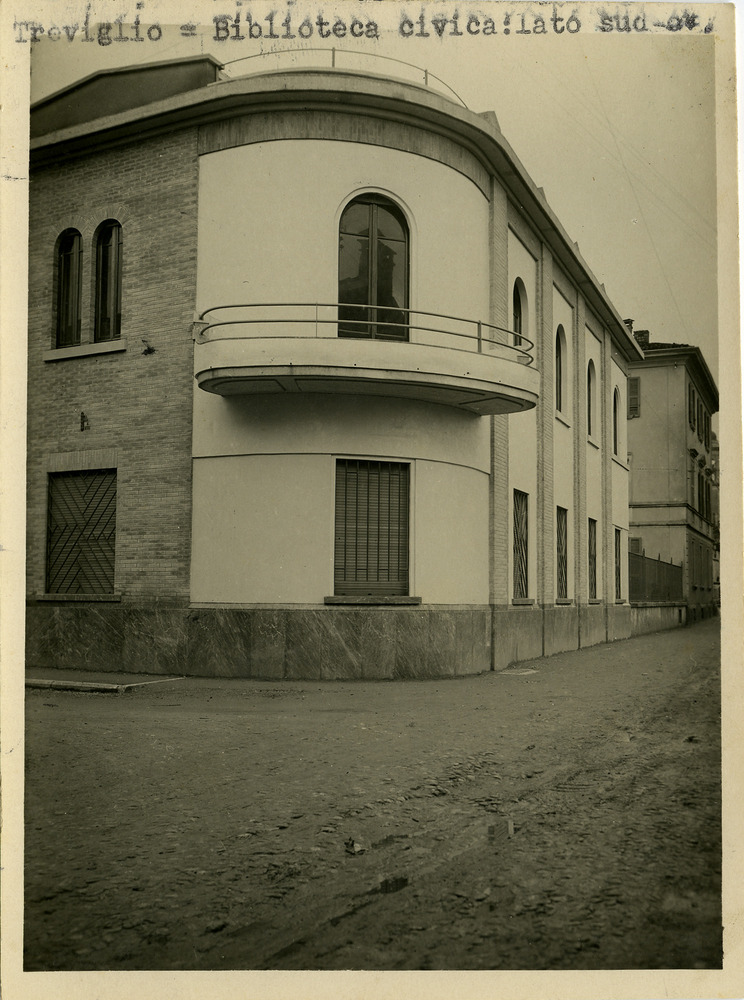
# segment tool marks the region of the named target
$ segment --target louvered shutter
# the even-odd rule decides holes
[[[377,462],[362,460],[338,460],[336,472],[334,591],[339,596],[407,595],[409,586],[408,569],[409,525],[409,465],[402,463]]]
[[[627,415],[629,419],[640,416],[640,377],[629,377],[627,382],[628,396],[628,402]]]

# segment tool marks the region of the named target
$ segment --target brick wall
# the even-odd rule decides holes
[[[195,300],[197,228],[197,129],[188,129],[40,169],[32,174],[30,216],[28,486],[28,592],[36,595],[44,592],[47,489],[47,471],[65,467],[64,453],[79,452],[83,468],[87,452],[116,448],[118,479],[115,589],[128,601],[157,598],[188,599],[191,505],[192,345],[190,330]],[[96,228],[107,218],[118,219],[123,229],[122,331],[127,351],[44,361],[54,342],[55,242],[62,231],[73,226],[81,232],[83,247],[82,342],[92,341]],[[81,431],[80,411],[86,414],[88,428]],[[154,351],[145,354],[144,338]]]

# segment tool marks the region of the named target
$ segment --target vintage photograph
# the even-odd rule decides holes
[[[725,420],[738,421],[737,398],[722,403],[721,375],[739,370],[738,310],[725,262],[735,245],[733,10],[725,6],[401,2],[231,3],[38,6],[3,20],[29,66],[24,753],[22,973],[245,972],[695,972],[697,985],[662,995],[712,997],[727,947],[722,891],[721,624],[726,625],[725,489],[737,483],[740,455],[726,445]],[[65,977],[25,976],[29,998],[59,982]],[[137,996],[184,996],[152,978]]]

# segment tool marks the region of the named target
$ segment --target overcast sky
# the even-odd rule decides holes
[[[531,8],[491,3],[431,3],[426,13],[459,11],[461,29],[468,14],[493,14],[499,33],[490,37],[446,34],[440,40],[430,26],[429,38],[400,38],[397,30],[402,10],[418,17],[420,3],[306,4],[301,0],[292,7],[295,26],[304,14],[322,12],[332,22],[336,11],[349,22],[353,13],[379,20],[380,40],[332,40],[337,49],[395,57],[425,67],[448,83],[473,111],[494,110],[505,136],[546,198],[623,317],[633,317],[637,329],[649,329],[653,340],[689,343],[702,347],[714,377],[718,377],[716,126],[713,37],[697,33],[606,35],[588,27],[590,5],[576,7],[585,21],[580,32],[540,35],[503,34],[503,12]],[[32,62],[32,100],[36,100],[96,70],[137,61],[159,61],[206,50],[227,64],[232,75],[259,70],[264,60],[230,61],[261,51],[261,41],[214,41],[211,26],[190,40],[180,37],[179,23],[162,24],[163,37],[156,43],[107,45],[46,41],[34,47]],[[310,40],[274,43],[282,50],[332,45],[315,32]],[[194,19],[210,26],[216,6],[193,7]],[[165,8],[149,3],[141,13],[143,26],[153,22],[153,12]],[[397,73],[396,64],[377,60],[380,72]],[[252,2],[244,7],[262,15],[273,8]],[[553,6],[537,5],[531,9],[549,17]],[[235,3],[224,3],[219,11],[235,13]],[[286,4],[273,4],[284,15]]]

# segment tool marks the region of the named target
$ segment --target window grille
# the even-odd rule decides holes
[[[568,513],[567,509],[557,506],[557,597],[563,599],[568,598],[568,546],[567,542],[568,520]]]
[[[588,579],[589,599],[597,599],[597,523],[595,519],[589,518],[588,521]]]
[[[59,239],[56,267],[57,293],[56,344],[58,348],[80,344],[81,324],[82,260],[82,241],[80,233],[75,230],[66,230]]]
[[[116,470],[104,470],[67,473],[52,473],[49,477],[46,593],[103,594],[113,592],[116,524]]]
[[[404,215],[393,202],[380,196],[364,195],[351,201],[342,214],[339,230],[339,320],[338,335],[342,337],[399,340],[408,340],[408,270],[409,242],[408,229]]]
[[[528,494],[515,489],[513,495],[513,597],[517,599],[528,598]]]
[[[408,595],[409,590],[409,465],[401,463],[338,459],[336,465],[334,593],[340,596]]]
[[[103,224],[99,231],[96,244],[96,264],[95,341],[99,342],[119,339],[121,330],[121,282],[122,260],[122,229],[118,222],[111,220]]]
[[[622,561],[621,538],[621,529],[616,528],[614,533],[615,551],[615,600],[622,600]]]
[[[629,419],[639,417],[640,415],[640,377],[629,377],[627,381],[627,390],[628,394],[627,405],[627,415]]]

